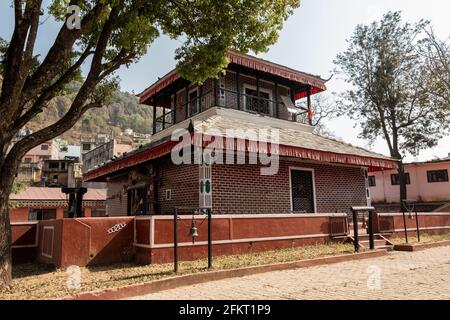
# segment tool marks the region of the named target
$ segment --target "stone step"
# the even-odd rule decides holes
[[[358,231],[358,235],[361,236],[369,235],[367,233],[367,230],[365,229],[359,229]],[[354,235],[354,231],[352,230],[350,230],[349,234]]]
[[[352,227],[353,227],[353,222],[349,222],[348,225]],[[358,226],[362,226],[363,224],[363,222],[358,222]]]
[[[375,239],[374,241],[375,247],[383,246],[386,245],[386,241],[383,239]],[[370,241],[368,240],[360,240],[359,242],[365,246],[369,247],[370,245]]]
[[[395,248],[394,247],[393,245],[384,245],[382,246],[376,246],[375,249],[384,249],[390,251],[391,251]]]

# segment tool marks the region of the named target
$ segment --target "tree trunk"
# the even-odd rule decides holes
[[[401,211],[405,211],[406,207],[404,201],[408,200],[407,199],[407,198],[406,175],[404,169],[404,165],[402,160],[399,160],[398,163],[399,184],[400,190],[400,207]]]
[[[0,184],[0,289],[11,286],[12,274],[11,246],[11,230],[8,207],[9,191]]]
[[[11,192],[17,169],[17,162],[8,164],[5,162],[0,162],[0,236],[0,288],[10,287],[12,279],[12,267],[11,244],[11,231],[8,201],[9,203],[9,196]]]

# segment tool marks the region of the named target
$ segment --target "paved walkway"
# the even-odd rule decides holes
[[[392,252],[387,256],[365,260],[344,262],[336,264],[282,271],[278,271],[237,278],[227,279],[178,288],[133,298],[134,299],[450,299],[450,246],[445,246],[412,253],[398,252]]]

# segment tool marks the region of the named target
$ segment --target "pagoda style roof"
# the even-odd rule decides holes
[[[310,93],[313,94],[326,90],[325,81],[319,76],[313,75],[303,72],[278,64],[259,58],[252,56],[231,51],[230,50],[227,54],[230,64],[233,64],[261,72],[277,77],[291,81],[302,86],[310,86]],[[151,104],[151,98],[156,94],[182,77],[174,69],[147,88],[138,95],[140,104]],[[306,90],[301,90],[295,93],[295,99],[297,100],[307,96]]]
[[[375,170],[396,168],[396,160],[381,154],[337,140],[319,135],[312,132],[312,127],[298,123],[281,120],[237,110],[214,107],[196,116],[179,123],[153,136],[151,143],[131,152],[119,159],[105,164],[84,174],[84,181],[103,181],[110,174],[169,154],[179,141],[171,141],[170,137],[172,132],[177,129],[189,127],[191,121],[195,132],[200,132],[204,135],[210,135],[215,138],[229,137],[227,130],[233,130],[237,133],[231,138],[247,141],[243,144],[234,143],[232,147],[224,143],[224,148],[234,148],[240,151],[253,152],[276,153],[282,157],[291,157],[330,163],[336,163],[366,167]],[[253,144],[247,136],[243,136],[238,130],[250,130],[257,132],[265,129],[267,133],[266,138],[259,136],[258,142],[269,142],[265,144]],[[196,141],[195,135],[191,135],[191,143],[206,146],[203,141]],[[271,143],[271,135],[279,137],[276,144]],[[214,131],[214,135],[209,134]],[[217,132],[224,133],[219,135]]]

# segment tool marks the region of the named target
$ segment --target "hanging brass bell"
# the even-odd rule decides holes
[[[195,243],[195,238],[198,237],[198,229],[195,224],[195,222],[193,219],[192,223],[189,233],[192,238],[192,243]]]

